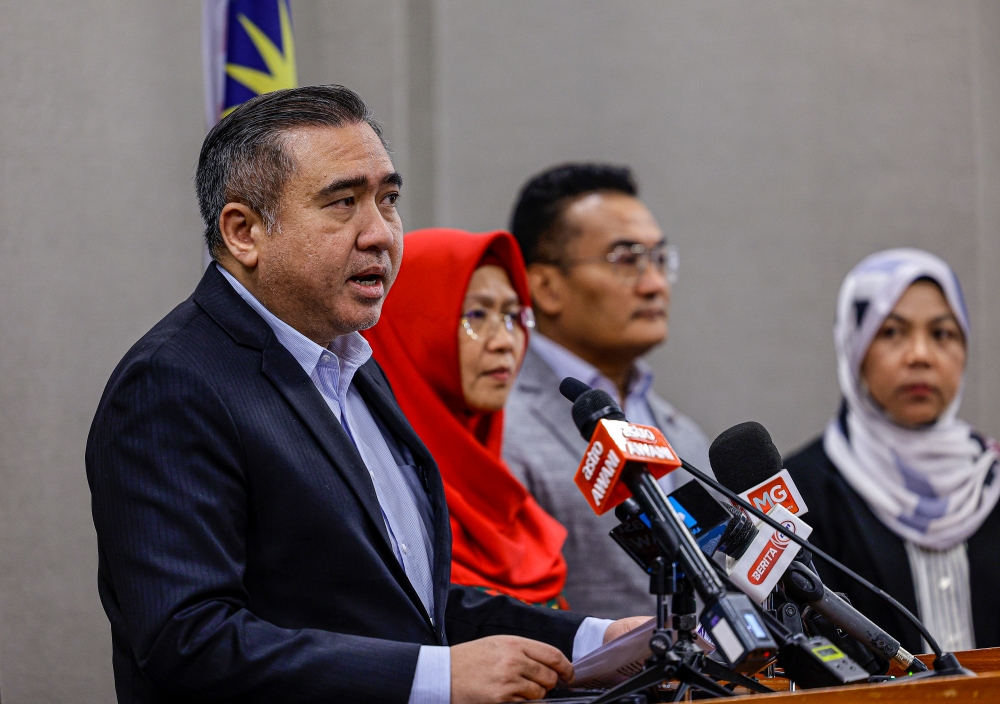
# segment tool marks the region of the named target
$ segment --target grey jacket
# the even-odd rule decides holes
[[[568,575],[564,593],[572,609],[590,615],[608,618],[653,614],[655,601],[649,593],[649,577],[607,534],[617,523],[613,511],[601,516],[595,515],[573,481],[573,475],[588,445],[580,435],[571,418],[571,404],[557,391],[560,380],[540,356],[529,347],[519,376],[506,405],[503,455],[511,470],[526,486],[542,507],[566,527],[569,533],[562,552],[568,564]],[[677,452],[699,469],[710,472],[707,438],[698,426],[653,392],[648,392],[647,399],[659,427]],[[686,471],[676,470],[678,486],[692,479]]]

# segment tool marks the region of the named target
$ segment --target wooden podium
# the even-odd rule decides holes
[[[737,697],[726,701],[738,701],[752,698],[757,701],[778,702],[801,704],[854,704],[880,702],[919,702],[937,700],[988,702],[1000,702],[1000,648],[990,648],[955,653],[964,667],[977,673],[976,677],[950,677],[932,678],[909,681],[900,670],[890,670],[889,674],[900,676],[899,682],[852,685],[841,687],[780,692],[772,695],[752,695]],[[774,679],[762,682],[775,690],[788,689],[788,680]],[[917,656],[930,667],[933,655]]]

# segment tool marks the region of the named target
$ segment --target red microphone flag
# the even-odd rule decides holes
[[[588,448],[573,479],[596,514],[601,515],[631,496],[631,492],[626,485],[618,483],[627,462],[644,464],[654,478],[658,479],[682,465],[681,461],[658,428],[617,420],[600,420],[594,432]]]

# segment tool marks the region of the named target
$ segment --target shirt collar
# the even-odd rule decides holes
[[[632,376],[628,385],[628,395],[631,397],[638,397],[645,398],[647,394],[652,387],[654,382],[654,375],[651,367],[645,360],[640,358],[634,362]]]
[[[614,383],[592,365],[554,341],[537,332],[533,332],[528,344],[552,369],[560,379],[571,376],[583,381],[592,387],[604,390],[619,400],[619,391]],[[627,399],[644,399],[654,381],[652,369],[643,359],[637,359],[633,366],[633,371],[627,386]]]
[[[280,344],[288,350],[310,378],[324,354],[331,355],[337,359],[339,368],[339,379],[344,389],[349,386],[356,370],[372,357],[372,351],[368,342],[357,332],[335,338],[327,349],[311,340],[273,314],[234,277],[224,268],[216,263],[215,265],[244,301],[259,314],[273,331]]]

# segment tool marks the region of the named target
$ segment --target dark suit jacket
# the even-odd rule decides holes
[[[826,454],[820,438],[787,459],[784,463],[810,510],[803,519],[815,529],[809,540],[869,581],[888,592],[912,612],[919,616],[910,568],[903,540],[881,523],[862,498],[846,481]],[[1000,504],[967,543],[975,640],[978,648],[1000,646],[1000,560],[997,555],[1000,544]],[[919,633],[915,627],[880,599],[817,559],[815,563],[823,580],[830,589],[846,593],[855,607],[900,641],[904,648],[915,654],[922,651]]]
[[[112,628],[114,670],[120,703],[215,701],[264,702],[406,702],[421,644],[453,644],[492,634],[511,633],[551,643],[570,656],[574,635],[583,617],[540,609],[449,584],[450,529],[441,480],[435,463],[402,414],[378,365],[372,360],[358,370],[354,382],[375,415],[414,456],[434,510],[435,613],[432,622],[393,553],[371,479],[361,457],[311,381],[265,323],[211,265],[193,296],[175,309],[133,347],[114,371],[98,408],[88,442],[86,460],[99,552],[98,589]]]

